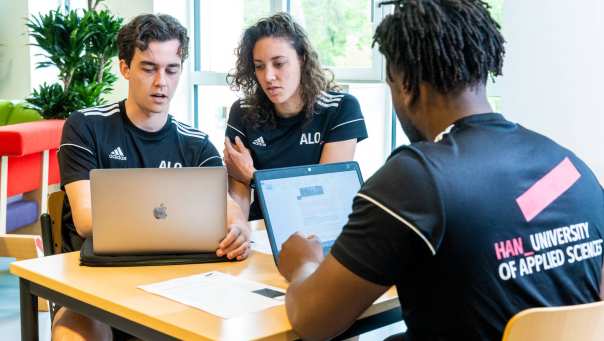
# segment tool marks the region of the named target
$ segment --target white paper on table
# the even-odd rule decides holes
[[[165,297],[186,305],[200,309],[223,318],[230,318],[284,304],[284,289],[274,287],[237,277],[217,271],[204,273],[151,284],[138,286],[142,290]],[[269,296],[279,295],[273,298]]]
[[[272,251],[266,230],[256,230],[252,232],[252,250],[263,253],[272,255]]]

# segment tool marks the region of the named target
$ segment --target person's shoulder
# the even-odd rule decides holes
[[[120,102],[114,102],[116,103],[107,104],[78,110],[74,111],[70,116],[74,116],[78,119],[91,120],[101,120],[113,117],[117,114],[119,114],[121,109],[120,106]]]
[[[229,124],[235,124],[240,130],[243,123],[242,117],[243,118],[245,111],[251,110],[253,107],[250,100],[245,98],[239,98],[233,102],[230,109],[228,118]]]
[[[173,124],[176,131],[179,136],[186,141],[192,143],[200,143],[204,144],[208,142],[208,135],[200,130],[178,120],[172,116],[170,116],[171,124]]]
[[[387,159],[383,167],[383,168],[387,169],[391,169],[395,171],[404,170],[404,168],[417,164],[419,162],[423,162],[424,154],[417,144],[413,144],[411,145],[406,145],[400,146],[393,151]]]
[[[315,116],[321,116],[325,118],[330,117],[332,122],[336,124],[342,123],[342,120],[353,119],[356,121],[362,120],[362,115],[359,102],[355,97],[347,93],[331,91],[322,91],[317,98],[315,109]]]
[[[409,227],[420,236],[434,255],[443,237],[444,225],[444,208],[439,183],[421,153],[412,146],[404,146],[395,150],[383,166],[374,173],[364,184],[357,195],[361,199],[369,202],[378,207],[400,223]]]
[[[383,190],[388,190],[398,188],[405,188],[409,187],[409,181],[418,186],[426,185],[432,188],[432,176],[423,153],[416,146],[405,145],[394,150],[388,158],[384,165],[377,170],[372,177],[368,179],[364,187],[364,190],[381,192]]]
[[[87,108],[81,109],[72,112],[65,122],[68,124],[74,126],[90,126],[94,128],[106,122],[110,121],[112,118],[119,117],[120,109],[120,102],[108,104]]]
[[[235,111],[239,112],[246,109],[254,107],[250,104],[250,100],[245,98],[239,98],[233,102],[231,106],[231,112]]]
[[[329,113],[333,113],[337,112],[339,108],[351,102],[357,102],[356,98],[349,94],[341,92],[331,91],[321,91],[317,97],[316,106],[317,111],[319,114],[325,112]]]

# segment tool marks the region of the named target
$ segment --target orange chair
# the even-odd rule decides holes
[[[604,302],[597,302],[586,304],[558,307],[533,308],[522,311],[513,316],[507,324],[504,333],[502,341],[600,341],[604,340]]]

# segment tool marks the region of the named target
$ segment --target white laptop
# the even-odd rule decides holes
[[[290,167],[258,171],[254,173],[255,182],[274,259],[277,264],[282,244],[295,232],[299,231],[307,235],[315,234],[320,240],[325,254],[327,253],[341,232],[352,210],[353,199],[363,183],[361,172],[356,162],[337,163]]]
[[[216,250],[220,241],[226,236],[226,205],[227,175],[224,167],[192,168],[97,169],[90,172],[91,192],[93,248],[95,254],[162,254],[212,252]]]

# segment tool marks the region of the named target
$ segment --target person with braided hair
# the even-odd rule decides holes
[[[305,339],[328,339],[343,331],[392,285],[396,286],[407,331],[388,339],[411,340],[500,340],[507,321],[519,311],[532,307],[582,304],[600,300],[603,258],[602,249],[604,230],[604,190],[586,164],[566,148],[493,112],[486,95],[486,80],[501,73],[504,53],[504,39],[483,0],[402,0],[383,2],[397,6],[377,27],[373,40],[386,59],[387,81],[398,118],[411,143],[395,149],[385,164],[363,186],[355,198],[349,220],[328,255],[324,258],[317,238],[296,233],[285,242],[280,253],[279,271],[290,283],[286,297],[287,314],[294,329]]]

